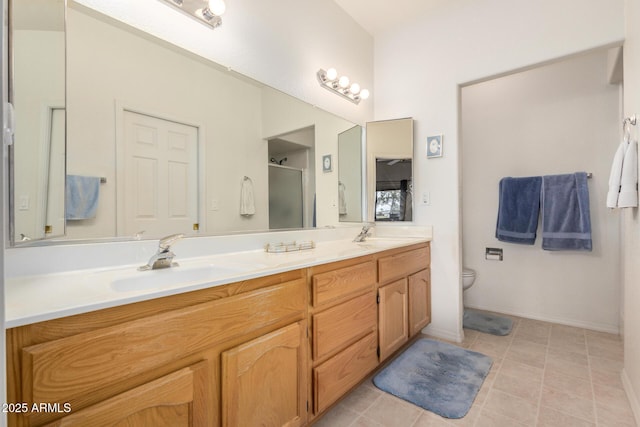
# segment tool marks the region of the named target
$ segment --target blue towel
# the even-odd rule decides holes
[[[500,180],[499,187],[499,205],[496,232],[496,238],[501,241],[513,243],[533,245],[536,239],[540,201],[540,196],[542,177],[524,177],[520,178],[506,177]]]
[[[542,248],[546,250],[571,250],[592,251],[592,246],[589,199],[587,175],[584,171],[573,174],[543,176],[542,189]]]
[[[67,220],[81,220],[95,218],[97,209],[99,196],[100,177],[93,177],[73,175],[66,175],[66,197],[65,202],[66,212],[65,216]]]

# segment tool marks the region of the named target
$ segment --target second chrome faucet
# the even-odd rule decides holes
[[[176,242],[184,237],[184,234],[173,234],[160,239],[158,250],[149,260],[147,264],[139,267],[138,270],[142,271],[153,270],[171,267],[178,266],[177,262],[172,262],[175,255],[171,250],[171,246]]]

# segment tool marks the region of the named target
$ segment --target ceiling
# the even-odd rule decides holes
[[[392,2],[377,0],[333,0],[369,33],[375,37],[375,36],[425,13],[439,4],[447,0],[396,0]]]

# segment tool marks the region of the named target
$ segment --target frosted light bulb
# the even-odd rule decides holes
[[[347,88],[349,85],[349,78],[346,76],[345,76],[340,77],[338,84],[339,82],[340,87],[345,88]]]
[[[357,83],[353,83],[350,88],[350,92],[354,94],[358,94],[359,93],[361,89],[360,90],[360,85]]]
[[[226,5],[224,1],[225,0],[209,0],[209,8],[213,14],[219,16],[223,15],[226,9]]]
[[[326,73],[326,76],[328,80],[334,80],[336,79],[338,74],[336,69],[334,68],[329,68]]]
[[[362,99],[367,99],[370,95],[370,94],[369,90],[365,89],[361,89],[363,90],[360,93],[361,100]]]

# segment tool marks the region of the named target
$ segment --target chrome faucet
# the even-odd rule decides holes
[[[172,261],[175,255],[171,250],[171,245],[184,237],[184,234],[173,234],[160,239],[158,250],[149,260],[147,264],[139,267],[138,270],[143,271],[159,269],[178,266],[178,263]]]
[[[353,241],[356,242],[364,242],[366,238],[370,236],[371,235],[369,232],[370,228],[375,225],[373,224],[365,224],[359,234],[355,237]]]

